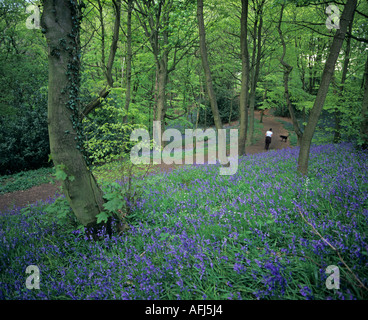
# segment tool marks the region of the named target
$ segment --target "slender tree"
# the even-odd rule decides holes
[[[362,147],[364,149],[368,149],[368,54],[367,57],[365,65],[365,69],[363,78],[364,84],[364,94],[362,104],[361,120],[360,131],[360,135]]]
[[[263,7],[265,3],[265,0],[260,0],[262,1],[257,2],[257,7],[255,7],[255,18],[253,28],[253,41],[252,60],[252,64],[250,76],[250,82],[249,105],[249,134],[248,139],[249,143],[252,143],[254,132],[254,115],[256,96],[256,90],[261,67],[262,47],[262,35],[264,38],[264,34],[262,33],[263,21]]]
[[[303,133],[300,128],[290,99],[289,88],[289,76],[293,69],[293,67],[284,60],[286,53],[286,45],[282,31],[281,26],[282,20],[285,4],[282,4],[280,14],[279,20],[277,28],[280,38],[282,45],[283,50],[282,55],[280,59],[280,62],[284,70],[283,78],[284,86],[284,94],[290,115],[293,124],[294,130],[297,136],[298,141],[298,145],[300,145],[302,138]]]
[[[241,23],[241,34],[240,38],[241,54],[242,66],[241,87],[239,107],[239,112],[240,116],[239,123],[239,140],[238,142],[239,146],[238,151],[239,155],[246,155],[246,146],[245,146],[247,137],[248,119],[249,82],[249,55],[247,42],[247,38],[248,30],[247,32],[248,14],[248,0],[241,0],[242,8],[240,23]]]
[[[209,97],[211,108],[214,118],[215,126],[217,130],[222,129],[222,123],[219,112],[218,107],[216,95],[213,86],[211,71],[209,66],[207,49],[206,42],[206,38],[204,22],[203,13],[203,0],[197,0],[197,18],[198,20],[200,49],[202,61],[206,82],[207,92]]]
[[[81,117],[82,118],[86,116],[91,112],[101,105],[102,101],[108,96],[114,84],[114,80],[112,74],[115,57],[118,45],[120,28],[121,14],[121,0],[112,0],[115,12],[115,16],[112,40],[109,55],[106,64],[105,57],[105,29],[103,15],[103,7],[100,1],[98,1],[99,6],[97,7],[99,14],[101,26],[101,51],[102,55],[101,62],[101,67],[106,80],[106,84],[104,88],[99,92],[98,96],[82,108]],[[89,2],[96,6],[94,2],[91,1]]]
[[[177,28],[176,39],[173,35],[174,25],[172,16],[175,10],[184,10],[185,6],[182,2],[172,0],[150,1],[135,0],[137,17],[143,29],[150,46],[150,50],[153,54],[156,68],[155,96],[154,121],[161,121],[161,132],[164,132],[165,123],[165,119],[170,118],[167,114],[167,87],[169,80],[169,76],[176,68],[178,64],[192,48],[192,30],[190,26],[186,29],[182,28]],[[180,38],[179,34],[181,30],[183,33]]]
[[[338,94],[340,102],[344,103],[343,95],[348,72],[349,63],[350,61],[351,41],[351,37],[346,37],[346,46],[344,52],[344,61],[342,70],[341,81],[339,88]],[[341,126],[341,111],[337,107],[334,112],[335,118],[335,125],[334,140],[333,138],[334,143],[336,143],[340,142],[341,138],[340,130]],[[352,30],[353,20],[351,20],[348,29],[348,33],[351,33]]]
[[[354,15],[355,9],[357,4],[357,0],[348,0],[344,7],[344,9],[340,21],[340,27],[336,32],[332,42],[322,75],[321,82],[312,110],[310,112],[308,123],[303,134],[298,160],[298,170],[302,175],[307,175],[310,147],[314,132],[327,95],[328,90],[334,71],[336,62],[346,34],[348,26]]]
[[[126,44],[127,48],[126,69],[126,83],[125,106],[125,113],[126,111],[123,121],[125,123],[127,123],[128,118],[128,114],[131,98],[131,83],[132,67],[131,69],[132,61],[132,13],[134,6],[134,0],[128,0],[127,21]]]

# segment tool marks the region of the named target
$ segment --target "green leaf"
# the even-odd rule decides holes
[[[58,168],[56,168],[56,171],[55,176],[57,180],[64,180],[62,181],[66,180],[67,176],[67,174],[62,169]]]
[[[165,240],[169,237],[169,233],[161,233],[160,236],[161,240]]]
[[[123,202],[122,200],[116,197],[111,200],[110,200],[104,204],[103,205],[105,209],[109,211],[114,212],[122,208],[124,203]]]
[[[97,223],[106,222],[107,222],[108,218],[109,218],[109,214],[104,211],[100,212],[97,216],[96,214],[97,219]]]

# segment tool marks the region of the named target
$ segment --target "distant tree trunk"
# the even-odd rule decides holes
[[[80,150],[79,139],[80,129],[79,114],[80,63],[80,46],[79,37],[80,23],[80,12],[78,6],[67,0],[54,1],[50,0],[45,0],[43,4],[42,25],[44,29],[48,47],[49,77],[48,100],[48,124],[51,154],[55,166],[61,168],[68,176],[62,183],[63,188],[66,198],[78,220],[90,230],[96,225],[96,215],[102,211],[104,202],[101,191],[93,175],[87,167],[85,159]],[[73,72],[66,71],[73,70]]]
[[[164,123],[166,111],[166,90],[168,79],[168,57],[164,52],[163,56],[157,65],[158,72],[157,81],[157,102],[155,120],[157,121],[161,121],[161,127],[162,133],[164,130]]]
[[[289,75],[292,71],[293,67],[286,62],[285,63],[284,59],[286,52],[286,46],[282,32],[281,27],[282,18],[284,9],[284,5],[282,5],[280,15],[279,21],[277,29],[280,37],[283,49],[283,52],[280,61],[284,69],[284,74],[283,78],[284,82],[284,93],[288,108],[292,121],[295,133],[296,133],[298,141],[298,145],[300,145],[302,138],[303,134],[300,128],[295,114],[294,109],[291,103],[288,87]]]
[[[364,80],[364,94],[362,104],[361,122],[360,131],[361,145],[363,149],[368,149],[368,57],[367,55],[366,65],[365,63]]]
[[[165,127],[165,118],[167,109],[166,102],[166,89],[170,72],[174,70],[175,62],[173,62],[173,66],[169,69],[169,54],[170,50],[169,39],[169,31],[168,31],[171,9],[173,5],[173,0],[166,0],[164,1],[134,1],[137,6],[138,18],[152,49],[153,54],[156,66],[155,101],[154,115],[153,117],[154,121],[160,121],[160,128],[157,128],[156,132],[158,135],[160,129],[163,134]],[[153,138],[157,141],[161,141],[161,137],[157,136]],[[161,146],[165,144],[163,140]]]
[[[263,104],[264,104],[267,98],[267,83],[264,90],[263,100]],[[266,109],[261,109],[260,114],[260,123],[263,123],[263,118],[265,110]]]
[[[91,112],[101,105],[102,101],[108,96],[114,83],[112,75],[113,65],[117,48],[119,37],[120,26],[121,16],[121,0],[113,0],[112,2],[114,6],[115,10],[115,17],[113,33],[112,41],[111,45],[107,64],[106,65],[103,57],[102,66],[103,72],[106,78],[107,86],[100,91],[97,98],[93,100],[84,107],[81,113],[81,117],[82,119],[86,116]],[[102,5],[100,8],[102,16]],[[103,26],[103,19],[101,23]],[[104,43],[102,47],[104,47]]]
[[[256,89],[259,76],[260,69],[261,63],[261,42],[262,38],[263,14],[262,10],[263,8],[264,1],[262,1],[257,9],[255,22],[254,23],[254,32],[253,30],[254,36],[253,45],[252,64],[251,83],[250,87],[249,104],[249,134],[248,139],[249,143],[252,143],[254,132],[254,115],[256,95]]]
[[[128,115],[131,98],[131,74],[132,52],[132,39],[131,22],[132,12],[134,5],[134,0],[128,0],[127,24],[127,44],[126,42],[127,47],[126,68],[126,73],[127,77],[126,84],[125,107],[125,115],[123,119],[123,123],[127,123],[128,119]]]
[[[229,125],[231,123],[233,108],[234,95],[235,89],[235,84],[233,84],[232,87],[232,92],[230,104],[230,108],[228,121]]]
[[[308,164],[310,148],[311,143],[316,126],[326,98],[331,79],[333,75],[337,59],[345,37],[349,23],[353,18],[357,2],[357,0],[348,0],[344,8],[340,21],[340,29],[337,29],[331,45],[322,75],[319,89],[312,109],[310,112],[309,121],[304,131],[298,159],[298,170],[302,175],[307,175],[308,169]]]
[[[341,121],[340,114],[339,106],[335,105],[333,116],[335,121],[334,135],[333,139],[333,143],[338,143],[340,140],[341,139],[340,130],[341,129],[340,124]],[[333,76],[331,81],[334,87],[333,92],[334,95],[340,97],[339,101],[340,101],[342,97],[341,94],[343,92],[338,92],[338,86],[335,80],[335,77]]]
[[[213,114],[215,126],[217,130],[222,129],[222,123],[219,112],[215,92],[213,86],[211,73],[208,61],[208,57],[206,43],[205,31],[203,13],[203,0],[197,0],[197,16],[199,29],[200,47],[202,62],[203,67],[205,75],[207,91],[210,102],[211,108]]]
[[[241,50],[242,68],[241,87],[239,107],[240,120],[239,121],[239,129],[238,152],[239,156],[246,154],[246,150],[245,146],[247,137],[248,117],[249,81],[249,55],[247,43],[247,32],[248,10],[248,0],[242,0],[242,10],[240,22],[241,22],[241,35],[240,40]]]
[[[342,71],[341,82],[338,95],[339,96],[339,100],[343,104],[344,104],[343,97],[343,93],[347,76],[349,63],[350,61],[351,37],[347,37],[346,40],[346,46],[344,54],[344,62]],[[341,135],[340,131],[341,127],[341,113],[338,107],[335,110],[335,129],[333,142],[338,143],[341,139]],[[348,27],[348,31],[349,35],[352,32],[353,20],[352,19]]]

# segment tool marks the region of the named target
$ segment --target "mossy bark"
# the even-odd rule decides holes
[[[50,0],[45,0],[42,18],[42,25],[48,43],[49,80],[48,103],[48,125],[51,155],[55,166],[62,165],[67,177],[62,183],[63,188],[66,198],[78,220],[85,226],[90,227],[96,224],[96,215],[102,211],[104,202],[101,191],[94,177],[88,168],[84,157],[80,149],[78,123],[79,101],[78,97],[79,87],[79,54],[80,50],[79,39],[79,29],[78,16],[79,10],[75,1],[65,0],[54,1]]]

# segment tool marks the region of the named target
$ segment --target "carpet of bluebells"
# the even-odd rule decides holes
[[[46,209],[54,199],[25,208],[15,208],[10,212],[0,214],[0,299],[359,299],[368,299],[368,273],[368,154],[356,150],[349,144],[315,146],[311,148],[308,178],[299,176],[296,171],[298,148],[286,149],[248,156],[240,159],[237,174],[230,176],[220,176],[218,165],[183,166],[172,172],[146,177],[142,196],[136,205],[130,227],[125,233],[95,241],[89,240],[80,229],[66,229],[49,217]],[[37,265],[40,271],[40,289],[26,289],[26,280],[29,275],[25,271],[28,265]],[[340,276],[339,288],[327,289],[326,284],[328,265],[338,265]]]

